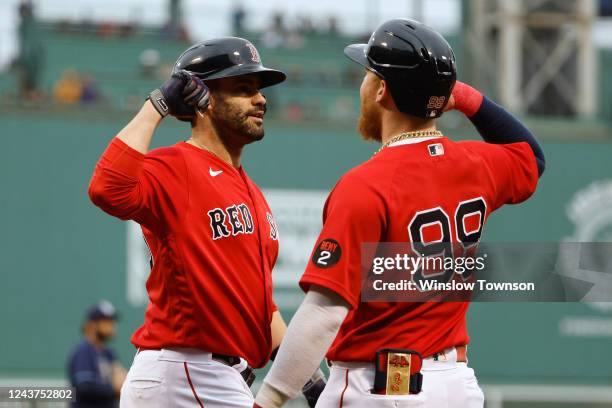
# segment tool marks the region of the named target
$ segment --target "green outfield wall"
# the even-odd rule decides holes
[[[0,377],[62,377],[69,347],[78,340],[85,307],[101,298],[110,299],[121,312],[119,335],[114,344],[126,366],[135,352],[129,342],[130,333],[143,321],[144,304],[128,294],[128,236],[126,224],[104,214],[91,204],[87,196],[87,185],[97,158],[127,117],[105,119],[92,116],[16,112],[10,115],[0,114],[0,229]],[[483,382],[612,384],[612,304],[560,303],[473,304],[468,315],[472,342],[469,350],[470,362]],[[278,217],[282,251],[284,234],[289,237],[289,250],[308,252],[314,243],[309,237],[320,227],[320,219],[314,210],[334,183],[345,171],[370,157],[376,146],[363,142],[348,126],[311,127],[268,122],[265,140],[244,150],[244,166],[253,179],[275,197],[275,205],[284,205],[284,216]],[[504,207],[492,216],[483,235],[484,241],[557,242],[564,239],[599,240],[611,238],[612,215],[601,218],[601,230],[583,229],[593,214],[608,214],[612,203],[604,199],[612,187],[612,142],[582,142],[577,134],[572,140],[547,140],[543,143],[547,158],[547,170],[534,197],[524,205]],[[283,300],[280,304],[288,320],[302,296],[295,283],[304,265],[284,262],[277,293]],[[189,128],[166,120],[155,139],[156,146],[188,138]],[[302,194],[313,204],[302,212],[292,212],[290,200]]]

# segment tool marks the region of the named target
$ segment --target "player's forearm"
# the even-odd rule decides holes
[[[529,144],[535,156],[540,176],[544,172],[545,166],[545,158],[542,150],[537,140],[530,130],[520,121],[514,116],[503,108],[487,98],[475,89],[464,83],[457,82],[453,95],[455,99],[455,108],[463,113],[468,117],[484,140],[489,143],[500,144],[507,144],[521,142],[525,142]]]
[[[110,215],[123,219],[129,219],[143,205],[138,181],[143,168],[145,155],[128,146],[122,141],[115,138],[109,145],[99,160],[89,185],[88,194],[92,202]]]
[[[124,367],[118,361],[114,361],[112,368],[112,385],[116,395],[119,395],[124,381],[126,377],[127,373]]]
[[[282,316],[278,310],[273,313],[271,324],[272,344],[272,350],[277,349],[280,345],[285,334],[287,330],[287,326]]]
[[[299,393],[304,385],[318,368],[321,361],[336,336],[340,326],[348,313],[349,307],[347,303],[332,292],[322,289],[311,289],[290,323],[272,368],[264,380],[262,387],[257,395],[256,403],[263,408],[272,408],[279,407],[285,402]]]
[[[129,219],[141,207],[142,199],[138,182],[143,170],[145,155],[149,148],[154,131],[162,118],[148,100],[133,119],[124,127],[110,144],[102,155],[97,165],[90,183],[88,193],[93,203],[111,215],[124,219]]]
[[[117,137],[122,141],[135,150],[143,154],[147,154],[154,133],[162,118],[161,116],[148,99],[144,104],[141,109],[131,121],[118,133]]]
[[[537,162],[539,175],[543,174],[545,167],[545,158],[542,150],[536,138],[527,127],[511,114],[502,107],[485,97],[481,106],[476,114],[469,118],[485,141],[489,143],[502,144],[525,142],[529,144],[535,156]]]

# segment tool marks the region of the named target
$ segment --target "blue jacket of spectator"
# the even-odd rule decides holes
[[[99,349],[86,339],[82,339],[71,351],[68,363],[68,371],[70,382],[75,389],[75,397],[72,404],[72,408],[87,408],[91,407],[102,408],[114,408],[118,407],[118,399],[113,389],[112,380],[113,365],[117,359],[116,355],[111,349],[107,348]]]

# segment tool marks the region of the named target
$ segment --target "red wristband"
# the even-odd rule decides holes
[[[468,117],[474,116],[478,111],[483,102],[484,96],[476,89],[464,83],[457,81],[452,92],[455,104],[455,109],[460,111]]]

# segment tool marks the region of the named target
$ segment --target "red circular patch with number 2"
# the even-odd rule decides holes
[[[312,262],[318,267],[323,268],[327,268],[332,266],[336,264],[340,259],[342,251],[340,245],[336,240],[332,239],[323,239],[318,245],[312,257]]]

